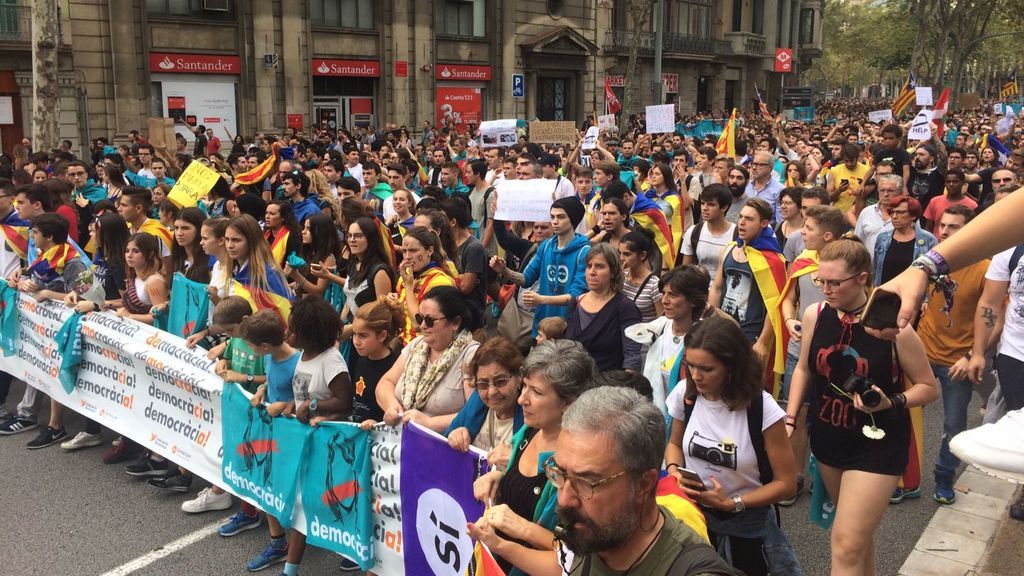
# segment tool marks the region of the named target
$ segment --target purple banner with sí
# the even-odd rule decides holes
[[[403,524],[402,528],[405,535],[405,573],[441,576],[461,576],[472,561],[474,543],[466,532],[466,522],[475,522],[483,513],[484,505],[473,497],[473,482],[487,471],[486,457],[474,449],[464,453],[451,448],[444,437],[410,422],[402,433],[402,467],[400,485]]]

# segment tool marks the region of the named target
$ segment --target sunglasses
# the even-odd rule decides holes
[[[413,317],[418,325],[423,325],[427,328],[433,328],[435,323],[440,320],[446,319],[446,317],[439,317],[435,318],[430,316],[426,316],[421,314],[417,314]]]

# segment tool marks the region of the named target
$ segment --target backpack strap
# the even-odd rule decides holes
[[[758,395],[746,409],[748,430],[757,461],[761,485],[768,484],[773,480],[774,476],[770,461],[767,454],[763,432],[764,401],[762,396]]]
[[[1024,257],[1024,243],[1016,247],[1011,255],[1009,263],[1009,273],[1012,275],[1016,269],[1022,257]]]
[[[693,253],[696,259],[698,244],[699,246],[700,236],[701,232],[704,226],[704,222],[705,221],[701,220],[694,225],[691,234],[690,243],[691,249]]]
[[[481,228],[486,227],[488,219],[488,208],[489,200],[491,195],[495,190],[495,186],[489,186],[484,194],[483,201],[484,205],[483,216],[481,224]],[[481,233],[482,236],[482,230]]]
[[[650,281],[655,275],[651,272],[638,289],[636,294],[632,300],[634,305]]]

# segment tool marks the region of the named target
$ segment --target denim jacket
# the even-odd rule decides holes
[[[878,285],[881,277],[885,256],[892,242],[894,230],[887,230],[881,232],[875,243],[873,259],[874,271],[873,280]],[[929,232],[921,228],[919,223],[915,222],[915,236],[913,258],[915,259],[932,249],[937,243],[936,238]]]

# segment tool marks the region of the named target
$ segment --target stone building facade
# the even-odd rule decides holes
[[[147,116],[168,116],[213,127],[218,136],[282,131],[288,125],[308,127],[394,122],[418,129],[422,122],[453,114],[466,121],[505,117],[581,120],[589,113],[605,113],[604,77],[621,93],[630,41],[629,5],[638,0],[57,0],[61,11],[61,131],[77,148],[97,136],[120,137],[133,129],[145,130]],[[778,94],[784,75],[772,72],[776,47],[793,48],[796,73],[806,69],[820,52],[824,0],[664,0],[663,101],[677,103],[681,113],[750,105],[754,82],[772,98]],[[5,151],[31,131],[31,51],[27,0],[0,0],[0,140]],[[654,31],[642,30],[640,78],[643,103],[652,103]],[[524,96],[513,97],[514,74],[524,74]],[[11,123],[3,124],[4,96],[11,97]],[[786,84],[797,84],[796,74],[788,74]]]

